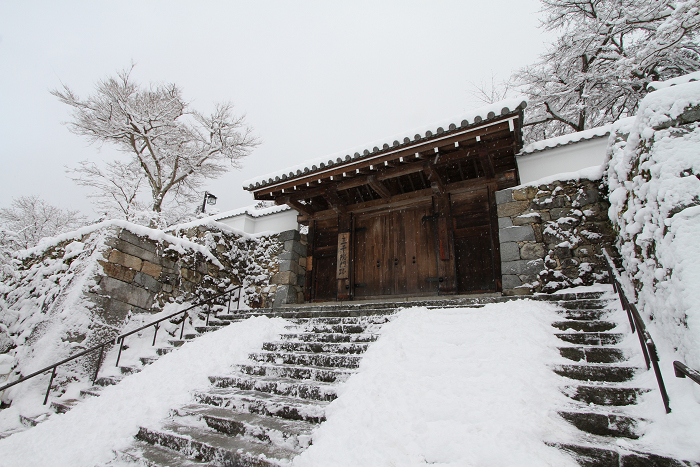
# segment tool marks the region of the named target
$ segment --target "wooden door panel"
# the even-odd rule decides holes
[[[337,293],[337,284],[336,277],[337,257],[335,254],[331,254],[331,255],[316,257],[314,267],[316,271],[315,294],[315,299],[320,300],[332,300],[336,299]]]

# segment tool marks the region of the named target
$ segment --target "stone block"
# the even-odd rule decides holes
[[[300,258],[300,254],[296,252],[292,251],[282,251],[278,256],[279,261],[289,260],[296,261]]]
[[[306,264],[307,258],[305,257],[301,257],[298,259],[298,263],[301,268],[305,271],[306,271]]]
[[[551,220],[555,221],[561,218],[566,217],[574,217],[574,215],[572,211],[572,209],[567,207],[568,208],[553,208],[549,210]]]
[[[570,258],[572,256],[572,252],[570,248],[566,247],[555,247],[554,252],[555,256],[561,260],[566,258]]]
[[[164,269],[167,269],[173,272],[177,271],[178,267],[177,263],[168,258],[164,257],[161,257],[159,263],[160,264],[162,265]]]
[[[545,248],[543,244],[539,243],[524,243],[520,249],[520,257],[524,260],[532,260],[544,258],[546,254]]]
[[[532,295],[533,293],[532,289],[530,287],[524,286],[520,286],[522,287],[517,287],[510,289],[504,289],[503,292],[504,295],[509,296]]]
[[[532,186],[522,188],[513,190],[512,195],[513,199],[519,201],[526,200],[534,198],[537,192],[537,188]]]
[[[195,262],[195,270],[200,273],[206,276],[209,272],[209,266],[207,262],[201,260]]]
[[[541,222],[541,215],[537,212],[531,212],[512,218],[513,225],[517,226],[524,225]]]
[[[280,233],[278,238],[280,242],[285,243],[283,242],[291,241],[289,240],[297,241],[301,240],[301,238],[300,233],[296,230],[289,230]]]
[[[142,260],[139,258],[117,250],[112,250],[109,256],[109,262],[117,264],[140,271],[142,264]]]
[[[517,242],[508,242],[504,243],[500,243],[500,247],[501,261],[504,262],[513,261],[521,259],[520,254],[520,250]]]
[[[272,276],[270,283],[280,285],[296,285],[297,281],[297,274],[292,271],[283,271],[285,272],[280,272]]]
[[[498,217],[510,217],[521,214],[523,212],[528,209],[530,203],[527,201],[515,201],[507,203],[497,205],[497,213]]]
[[[572,202],[572,206],[578,206],[583,207],[598,202],[599,196],[598,190],[592,189],[587,189],[582,193],[578,193],[574,198]]]
[[[513,223],[510,217],[501,217],[503,218],[498,218],[498,227],[500,228],[504,228],[513,226]]]
[[[301,256],[307,256],[307,246],[295,241],[285,241],[284,244],[284,251],[290,251],[295,252]]]
[[[132,282],[136,273],[136,271],[118,264],[98,260],[98,263],[102,266],[104,273],[108,276],[119,280],[125,282]]]
[[[299,264],[295,261],[288,260],[284,260],[279,262],[279,272],[291,271],[297,274],[302,274],[306,272],[300,268]]]
[[[505,293],[505,289],[513,289],[522,285],[520,278],[516,275],[506,275],[505,273],[502,277],[502,287]]]
[[[100,283],[100,287],[105,294],[114,299],[145,309],[150,309],[153,302],[153,298],[154,294],[143,288],[117,280],[106,275]]]
[[[535,237],[533,229],[529,224],[525,226],[509,227],[510,228],[499,229],[499,239],[500,243],[523,241],[535,241]]]
[[[134,283],[139,285],[145,288],[154,293],[160,292],[161,288],[161,284],[155,279],[151,276],[142,272],[137,272],[134,278]]]
[[[539,243],[543,243],[543,239],[542,228],[543,230],[542,224],[531,224],[534,233],[535,239],[535,241]]]
[[[531,203],[531,209],[538,210],[564,207],[568,201],[564,197],[558,196],[546,196],[544,197],[534,199]]]
[[[277,308],[283,305],[288,304],[293,304],[297,303],[298,292],[298,288],[292,285],[280,285],[275,292],[273,308]]]
[[[502,275],[532,275],[537,274],[544,269],[544,261],[540,259],[538,260],[519,260],[507,262],[502,262]]]
[[[190,269],[185,268],[181,268],[180,272],[183,279],[187,281],[195,283],[199,283],[202,279],[202,275],[198,272]]]
[[[305,283],[305,273],[301,274],[298,274],[297,277],[297,281],[296,285],[300,287],[304,287]]]
[[[513,201],[512,193],[513,189],[506,189],[504,190],[496,191],[495,196],[496,194],[496,204],[498,205],[506,203]]]
[[[143,261],[141,272],[153,277],[156,278],[160,277],[163,268],[159,265],[147,261]]]
[[[575,258],[567,258],[560,261],[561,267],[565,269],[570,268],[575,268],[579,266],[579,260]]]
[[[157,251],[157,246],[155,241],[142,237],[138,236],[131,232],[125,229],[122,229],[118,237],[126,242],[155,254]]]

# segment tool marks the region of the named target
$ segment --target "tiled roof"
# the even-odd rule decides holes
[[[677,85],[700,80],[700,71],[696,71],[691,73],[661,82],[651,82],[648,87],[649,89],[653,91],[662,89]]]
[[[426,142],[435,137],[441,135],[475,126],[504,115],[523,109],[527,106],[527,102],[521,98],[506,100],[476,109],[464,115],[441,122],[435,123],[427,127],[412,130],[395,136],[379,143],[371,143],[355,148],[313,160],[309,160],[297,165],[276,172],[242,182],[245,189],[250,191],[300,176],[314,173],[334,166],[362,160],[371,157],[399,148],[420,142]]]

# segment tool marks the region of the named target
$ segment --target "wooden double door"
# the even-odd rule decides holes
[[[439,285],[435,225],[432,204],[407,209],[357,216],[354,223],[353,261],[354,267],[353,287],[355,297],[360,298],[387,295],[426,295],[437,294]]]

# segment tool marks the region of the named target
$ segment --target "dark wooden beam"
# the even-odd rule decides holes
[[[479,159],[483,169],[488,178],[495,178],[495,170],[493,165],[493,161],[489,155],[488,150],[484,147],[479,147]]]
[[[334,187],[328,187],[328,188],[323,195],[326,200],[331,208],[338,214],[345,214],[346,210],[345,206]]]
[[[386,199],[390,198],[392,196],[390,191],[378,180],[377,180],[376,176],[369,176],[367,180],[368,185],[378,194],[383,198]]]
[[[431,187],[436,194],[441,195],[445,193],[445,185],[436,169],[433,164],[426,162],[424,165],[424,170],[430,183]]]
[[[275,199],[275,203],[279,205],[287,204],[288,205],[302,214],[307,217],[312,217],[315,212],[310,207],[290,198],[291,197],[287,196]]]

